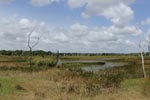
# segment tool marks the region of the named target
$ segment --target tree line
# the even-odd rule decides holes
[[[128,54],[120,53],[59,53],[60,56],[102,56],[100,55],[104,56],[108,56],[119,55],[130,55],[137,56],[140,54],[138,53],[126,53]],[[30,55],[30,51],[20,50],[0,50],[0,55],[13,56],[29,56]],[[56,56],[57,53],[50,51],[38,50],[34,50],[36,51],[32,51],[32,55],[35,56]],[[146,56],[150,55],[150,53],[148,52],[144,53],[145,57]]]

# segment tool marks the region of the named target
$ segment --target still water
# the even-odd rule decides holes
[[[93,71],[93,72],[104,69],[115,67],[121,67],[127,65],[127,63],[119,62],[113,62],[109,61],[114,59],[102,59],[100,60],[85,60],[71,61],[63,61],[62,63],[66,64],[73,63],[84,63],[88,64],[89,62],[89,65],[82,67],[81,68],[82,70],[87,71]],[[93,64],[95,63],[104,63],[102,64]]]

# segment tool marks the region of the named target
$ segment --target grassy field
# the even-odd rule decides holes
[[[55,61],[56,61],[54,56],[47,56],[43,57],[39,56],[34,56],[33,58],[32,67],[33,71],[31,74],[31,69],[29,65],[28,57],[12,56],[0,56],[0,100],[150,100],[150,78],[144,79],[143,80],[143,76],[140,57],[136,56],[73,56],[61,57],[61,60],[86,60],[112,58],[118,58],[111,61],[120,62],[126,62],[130,64],[123,67],[116,67],[109,69],[101,70],[95,73],[93,72],[85,72],[79,69],[73,67],[77,67],[77,65],[70,65],[69,68],[64,65],[57,68],[54,67]],[[150,58],[146,56],[145,60],[145,64],[147,76],[150,77]]]

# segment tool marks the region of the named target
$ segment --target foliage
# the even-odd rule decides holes
[[[15,56],[20,56],[24,55],[25,56],[29,55],[29,51],[19,50],[11,51],[13,50],[1,50],[0,53],[0,55]],[[55,54],[50,51],[46,51],[48,52],[40,50],[39,50],[35,51],[33,51],[32,54],[33,55],[35,56],[38,55],[43,57],[49,55],[53,55]]]

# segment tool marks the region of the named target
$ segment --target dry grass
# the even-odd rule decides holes
[[[134,79],[127,79],[121,83],[121,87],[119,88],[114,87],[104,88],[100,85],[99,80],[100,79],[96,79],[89,77],[84,77],[79,74],[80,73],[75,73],[71,71],[67,70],[62,70],[58,68],[51,68],[51,69],[43,71],[35,72],[31,73],[27,72],[23,72],[19,70],[12,71],[10,70],[4,71],[0,71],[0,100],[150,100],[150,97],[143,95],[143,85],[145,81],[144,80],[140,78]],[[140,62],[140,60],[133,57],[129,58],[125,58],[126,61],[135,61],[138,66]],[[11,61],[12,59],[8,57],[4,57],[4,59],[0,57],[0,61]],[[128,70],[126,69],[115,69],[114,73],[121,70],[121,71]],[[147,59],[146,62],[146,68],[150,68],[148,61]],[[20,66],[24,67],[23,63],[19,62]],[[15,67],[18,63],[14,62],[13,63]],[[7,64],[8,68],[11,64],[12,67],[11,63],[7,63],[8,65]]]
[[[0,97],[1,98],[0,100],[146,100],[150,99],[142,94],[142,84],[143,80],[139,79],[131,80],[124,81],[121,88],[102,88],[101,91],[95,93],[88,89],[90,87],[93,85],[88,82],[89,81],[84,82],[86,81],[80,77],[72,77],[72,76],[69,78],[64,76],[65,72],[63,74],[62,70],[57,69],[53,69],[43,72],[36,72],[32,74],[28,73],[16,72],[9,72],[6,74],[5,72],[1,72],[1,76],[0,78],[8,78],[10,79],[15,78],[15,79],[12,83],[14,90],[13,92],[6,94],[1,94]],[[23,87],[23,90],[17,89],[15,87],[19,85],[22,89]]]

